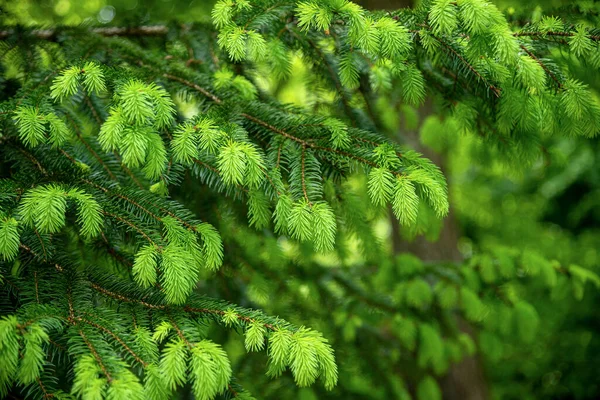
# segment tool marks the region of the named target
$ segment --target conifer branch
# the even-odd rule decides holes
[[[88,151],[98,162],[104,169],[112,180],[117,181],[117,178],[110,169],[84,138],[83,138],[78,125],[74,121],[68,113],[64,115],[66,115],[68,120],[73,128],[75,132],[77,137],[80,141],[85,147]]]
[[[15,290],[13,291],[20,292],[22,291],[18,285],[11,279],[4,276],[3,279],[4,283],[5,282]]]
[[[496,97],[501,97],[501,89],[496,87],[491,83],[472,65],[457,51],[445,41],[439,37],[433,36],[438,42],[442,44],[443,48],[450,54],[455,56],[482,82],[493,92]]]
[[[194,89],[209,98],[217,104],[222,104],[222,100],[207,90],[196,84],[180,77],[170,74],[166,73],[162,75],[165,77],[165,78],[179,82],[189,87]]]
[[[47,170],[43,167],[37,159],[30,153],[26,151],[20,147],[17,147],[18,151],[22,154],[28,159],[39,169],[42,174],[47,176],[48,174]]]
[[[549,70],[549,68],[525,46],[521,44],[520,47],[532,58],[538,63],[557,85],[558,89],[563,89],[563,84],[561,83],[553,72]]]
[[[55,342],[54,340],[50,339],[49,338],[49,343],[51,344],[55,347],[61,351],[65,352],[68,350],[65,347]]]
[[[347,116],[349,117],[352,122],[352,126],[356,126],[356,121],[353,116],[354,114],[345,94],[337,73],[333,69],[331,65],[327,59],[322,49],[310,39],[306,37],[306,41],[320,58],[323,64],[326,68],[331,78],[334,83],[337,93],[341,100]],[[287,25],[285,29],[292,33],[297,40],[302,41],[301,35],[300,37],[295,29],[290,29]]]
[[[39,286],[37,270],[35,272],[34,270],[34,275],[35,293],[36,301],[38,304],[40,303],[39,298]]]
[[[99,27],[89,29],[89,32],[100,36],[111,37],[121,36],[125,37],[148,36],[164,36],[169,34],[170,28],[165,25],[146,25],[148,26],[130,27]],[[547,31],[522,31],[520,32],[514,32],[512,36],[519,37],[544,37],[548,36],[565,37],[571,37],[575,34],[571,32]],[[30,35],[43,40],[53,40],[59,32],[69,29],[34,29],[29,32]],[[15,33],[13,30],[4,30],[0,32],[0,39],[4,39]],[[600,41],[600,36],[596,35],[587,35],[591,40]],[[409,32],[414,33],[419,33],[421,29],[410,29]],[[188,30],[191,28],[187,25],[182,25],[182,30]]]
[[[115,214],[102,210],[102,214],[103,214],[112,218],[125,224],[131,228],[136,231],[141,235],[152,245],[157,248],[158,248],[162,247],[158,245],[150,238],[150,236],[146,234],[143,230],[130,221],[125,218]]]
[[[306,202],[311,206],[313,205],[312,204],[308,196],[306,187],[305,176],[305,156],[306,150],[305,146],[302,147],[301,158],[301,179],[302,189]]]
[[[146,367],[148,364],[125,343],[125,341],[116,334],[107,328],[99,324],[84,318],[80,317],[74,317],[75,321],[84,323],[89,325],[109,335],[115,339],[127,352],[131,354],[134,359],[143,366]]]
[[[218,169],[213,166],[198,159],[193,158],[195,159],[191,160],[196,164],[201,166],[209,170],[218,176],[221,177],[221,173]],[[235,185],[241,192],[248,193],[248,189],[247,189],[237,182]]]
[[[200,308],[196,308],[189,306],[185,306],[183,310],[192,313],[211,314],[221,316],[225,315],[226,311],[219,310],[213,309]],[[237,313],[234,313],[237,319],[246,323],[250,324],[259,322],[258,320],[248,317],[242,315]],[[261,323],[264,327],[270,330],[274,331],[278,329],[275,325],[268,323]]]
[[[99,126],[102,125],[103,121],[98,112],[92,103],[87,93],[85,93],[84,96],[85,101],[89,108],[92,112],[92,114],[94,117]]]
[[[42,391],[43,394],[43,398],[46,399],[54,398],[56,396],[53,394],[48,392],[45,386],[39,377],[36,377],[36,382]]]
[[[105,296],[110,297],[123,302],[130,303],[139,304],[147,308],[152,309],[164,310],[168,307],[164,305],[157,305],[146,302],[142,300],[132,299],[104,288],[97,284],[90,282],[90,286],[97,291]]]
[[[281,194],[279,190],[275,184],[272,178],[268,172],[265,169],[261,167],[261,170],[269,182],[269,183],[274,190],[277,196],[281,196]]]
[[[576,35],[572,32],[567,32],[545,31],[523,31],[521,32],[516,32],[512,34],[516,37],[528,37],[543,38],[548,36],[553,37],[571,37]],[[587,35],[588,38],[594,41],[600,41],[600,36],[596,35]]]
[[[105,187],[87,179],[82,179],[83,182],[95,188],[100,190],[110,196],[122,199],[123,200],[139,209],[159,222],[163,222],[163,219],[133,199],[118,192]],[[146,200],[150,205],[159,209],[170,217],[174,218],[184,225],[187,228],[197,233],[197,228],[167,209],[159,205],[148,200]],[[207,164],[202,163],[200,160],[193,160],[196,162],[201,163],[208,168],[213,168]],[[218,173],[218,170],[214,169],[213,172]]]
[[[150,216],[157,221],[162,222],[161,218],[134,200],[122,194],[108,189],[87,179],[82,179],[82,181],[98,189],[111,196],[124,200],[130,204],[141,210],[145,213]]]
[[[21,244],[20,242],[19,247],[23,249],[34,256],[35,257],[43,261],[45,260],[41,257],[29,247],[22,243]]]
[[[240,114],[247,119],[260,125],[286,138],[296,142],[300,144],[304,147],[308,147],[317,150],[321,150],[326,152],[335,153],[355,160],[363,164],[367,165],[371,167],[377,167],[377,164],[368,160],[364,158],[344,151],[321,146],[315,144],[304,140],[294,136],[289,133],[278,128],[262,120],[245,113]],[[392,173],[399,174],[398,172],[394,172]]]
[[[272,131],[273,132],[283,136],[284,137],[300,144],[304,147],[310,147],[314,145],[306,141],[292,135],[264,121],[260,119],[246,113],[242,113],[241,116]]]
[[[106,377],[108,382],[111,383],[113,379],[111,375],[108,371],[99,354],[96,349],[93,345],[89,340],[82,330],[77,331],[81,337],[86,345],[89,349],[94,358],[102,370],[103,373]],[[71,322],[75,325],[75,320]]]
[[[114,153],[113,153],[115,157],[119,162],[121,166],[121,167],[136,185],[139,189],[144,190],[144,186],[141,183],[135,176],[129,168],[123,163],[121,159],[115,151]]]
[[[37,228],[35,228],[34,231],[35,234],[40,243],[44,257],[43,256],[43,261],[47,261],[48,254],[47,254],[45,246],[41,237],[39,233]]]
[[[109,37],[114,36],[163,36],[169,33],[169,27],[164,25],[148,25],[150,26],[128,27],[108,27],[94,28],[88,29],[91,33]],[[34,29],[30,31],[30,35],[31,35],[39,39],[50,40],[54,39],[61,30],[51,29]],[[0,31],[0,39],[5,39],[14,33],[14,31],[9,30]]]
[[[105,247],[111,257],[112,257],[117,261],[122,264],[128,267],[128,268],[132,268],[133,264],[130,260],[126,259],[123,255],[119,253],[117,249],[110,244],[104,233],[105,232],[101,232],[101,236],[103,240],[103,241],[106,245]]]
[[[170,314],[169,316],[169,320],[172,325],[175,329],[177,333],[177,334],[183,342],[187,345],[190,350],[194,347],[194,344],[189,342],[188,340],[178,325],[174,320]]]
[[[78,165],[78,164],[74,157],[72,156],[63,149],[61,148],[57,149],[74,165]]]
[[[196,314],[205,314],[219,316],[223,316],[228,313],[232,313],[239,320],[248,324],[259,323],[266,328],[273,331],[277,330],[279,328],[271,323],[261,322],[254,318],[248,317],[230,310],[226,311],[217,309],[199,308],[189,305],[185,305],[179,308],[186,312]],[[146,301],[127,297],[123,295],[109,290],[91,281],[89,283],[91,287],[103,295],[123,302],[142,305],[144,307],[151,309],[168,311],[178,309],[169,306],[150,303]]]

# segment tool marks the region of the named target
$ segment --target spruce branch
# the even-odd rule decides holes
[[[169,33],[169,27],[162,25],[153,25],[151,26],[127,27],[111,27],[93,28],[89,29],[90,33],[96,34],[109,37],[114,36],[163,36]],[[31,35],[39,39],[47,40],[51,40],[55,39],[57,34],[62,31],[59,29],[34,29],[30,31]],[[0,31],[0,39],[4,39],[15,33],[13,31],[9,30]]]
[[[126,225],[138,233],[153,246],[156,248],[161,248],[144,230],[131,221],[123,217],[107,211],[102,210],[102,214],[103,214],[116,220]]]
[[[117,181],[117,177],[114,174],[102,159],[97,153],[83,137],[80,130],[79,126],[68,113],[66,115],[67,119],[74,130],[78,139],[84,145],[87,150],[96,160],[101,165],[108,175],[113,181]]]
[[[491,83],[472,65],[456,50],[451,46],[444,40],[435,36],[434,36],[436,40],[442,44],[446,52],[456,57],[476,76],[478,80],[484,83],[494,94],[498,99],[501,95],[501,89],[497,87]]]
[[[566,32],[544,31],[522,31],[520,32],[515,32],[513,35],[516,37],[532,37],[536,38],[555,37],[572,37],[576,34],[572,32]],[[594,41],[600,41],[600,36],[594,35],[587,35],[588,38]]]
[[[87,31],[91,33],[107,37],[114,37],[121,36],[125,37],[146,36],[163,36],[168,35],[171,30],[170,26],[162,25],[151,25],[143,26],[136,27],[105,27],[91,28]],[[547,31],[523,31],[519,32],[514,32],[512,36],[519,37],[538,37],[543,38],[548,36],[553,37],[571,37],[575,34],[571,32]],[[68,28],[62,28],[60,29],[34,29],[29,32],[30,35],[43,40],[54,40],[59,32],[68,31]],[[0,32],[0,39],[4,39],[16,33],[11,30],[4,30]],[[600,36],[596,35],[587,35],[591,40],[600,41]],[[180,26],[183,31],[189,31],[192,27],[184,24]],[[410,33],[419,33],[422,29],[411,29]],[[282,29],[288,29],[286,26]]]
[[[108,371],[101,357],[96,349],[82,330],[77,331],[81,337],[86,345],[89,349],[94,358],[102,370],[103,373],[106,377],[108,382],[111,383],[113,379],[111,374]],[[74,320],[72,323],[75,324]]]
[[[146,367],[148,366],[148,363],[146,362],[127,345],[123,339],[119,337],[119,336],[109,329],[97,323],[81,317],[75,316],[72,320],[76,322],[81,322],[90,325],[98,330],[107,334],[114,338],[127,352],[131,354],[134,359],[143,366]]]
[[[556,84],[559,89],[563,89],[563,85],[553,72],[549,70],[549,68],[525,46],[521,44],[520,47],[532,58],[538,63],[551,78]]]
[[[90,286],[103,295],[123,302],[137,304],[141,305],[146,308],[150,309],[167,311],[180,309],[188,313],[193,314],[214,315],[212,316],[222,317],[229,314],[235,316],[235,319],[248,324],[259,323],[266,328],[273,331],[274,331],[280,328],[273,324],[266,322],[260,322],[258,319],[246,316],[236,312],[230,307],[226,307],[223,309],[198,308],[191,305],[185,305],[177,307],[170,307],[166,305],[154,304],[146,301],[128,297],[124,295],[109,290],[95,283],[90,281]]]
[[[305,158],[306,148],[303,144],[302,148],[301,157],[301,179],[302,189],[304,196],[306,202],[312,207],[312,203],[311,203],[307,193],[306,185],[305,178],[306,180],[305,173]]]

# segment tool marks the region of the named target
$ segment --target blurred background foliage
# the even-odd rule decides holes
[[[421,236],[415,239],[415,232],[401,232],[384,216],[374,215],[371,222],[390,253],[398,249],[452,262],[477,259],[480,255],[494,254],[501,258],[531,252],[564,266],[578,265],[600,273],[600,198],[600,139],[564,138],[545,138],[543,154],[529,157],[528,163],[485,145],[473,134],[462,132],[452,120],[441,118],[435,110],[444,106],[432,100],[418,110],[403,104],[395,88],[388,88],[375,105],[381,131],[392,137],[418,147],[444,168],[450,186],[453,214],[449,219],[457,236],[459,257],[444,255],[444,226],[434,220],[421,223]],[[483,324],[504,326],[505,335],[496,334],[492,328],[479,337],[485,376],[494,399],[600,399],[600,381],[597,375],[600,368],[600,296],[592,286],[574,285],[550,275],[544,280],[524,280],[523,284],[503,284],[497,271],[486,279],[498,282],[499,296],[525,298],[538,311],[520,320],[502,320],[501,309],[488,311],[493,314]],[[307,261],[295,259],[298,269],[285,282],[292,294],[283,289],[280,274],[275,272],[273,277],[253,274],[250,265],[240,265],[237,278],[247,290],[248,303],[275,315],[285,315],[289,320],[315,327],[333,340],[341,366],[341,384],[353,390],[359,398],[381,398],[376,389],[378,382],[366,382],[350,360],[370,345],[362,344],[355,338],[373,323],[387,325],[389,330],[402,329],[398,316],[372,311],[369,322],[353,312],[352,304],[331,314],[328,306],[323,307],[319,293],[328,282],[312,281]],[[0,0],[3,24],[42,25],[129,25],[178,22],[208,21],[213,1],[209,0],[17,0]],[[494,0],[514,21],[535,21],[551,10],[572,24],[582,23],[599,26],[600,1],[537,0],[524,3],[520,0]],[[294,60],[292,78],[284,82],[277,81],[266,71],[254,70],[255,79],[263,90],[273,93],[282,101],[309,108],[328,102],[333,95],[322,90],[299,54]],[[274,398],[284,390],[285,380],[272,381],[266,393],[267,378],[253,379],[252,356],[246,355],[240,339],[230,341],[227,348],[234,366],[250,391]],[[353,265],[361,267],[372,280],[368,283],[376,292],[390,276],[385,274],[393,265],[393,260],[379,266],[368,266],[349,244],[343,266],[336,258],[317,257],[316,262],[335,270]],[[240,252],[249,252],[262,245],[276,270],[280,252],[267,247],[277,242],[265,242],[241,224],[232,223],[227,233],[225,223],[220,228],[227,240],[236,241],[243,237]],[[560,61],[599,94],[600,74],[565,54]],[[410,1],[365,1],[360,2],[366,7],[391,9],[412,5]],[[506,327],[511,324],[537,325],[535,339],[523,340],[511,332],[519,332],[519,326]],[[296,395],[302,399],[315,399],[325,395],[301,388]],[[279,243],[283,254],[292,255],[298,250],[286,243]],[[394,347],[380,347],[395,358]],[[358,201],[366,199],[366,193],[356,193]],[[415,259],[416,269],[428,261]],[[342,286],[343,278],[332,274]],[[193,115],[193,104],[185,104]],[[355,188],[365,187],[357,181]],[[257,254],[258,260],[268,256]],[[363,288],[344,288],[359,291]]]
[[[203,20],[208,21],[210,12],[216,0],[24,0],[0,0],[0,8],[3,12],[4,24],[42,25],[47,24],[76,25],[84,23],[97,24],[124,24],[129,23],[138,24],[142,21],[153,23],[174,21],[187,22]],[[542,13],[547,14],[549,10],[555,15],[564,16],[568,14],[573,17],[572,10],[576,10],[575,16],[579,17],[579,21],[592,19],[598,15],[600,5],[595,0],[536,0],[525,2],[518,0],[493,0],[501,8],[510,16],[527,18],[535,21]],[[355,1],[367,8],[390,10],[418,5],[422,0],[359,0]]]
[[[0,0],[0,7],[4,12],[4,24],[42,25],[117,24],[130,24],[166,22],[172,21],[189,22],[202,20],[210,21],[210,11],[215,1],[209,0],[91,0]]]

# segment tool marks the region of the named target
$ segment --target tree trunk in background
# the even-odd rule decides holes
[[[430,242],[420,235],[410,242],[402,239],[397,221],[392,215],[391,219],[393,230],[393,248],[395,253],[409,252],[417,256],[424,261],[462,261],[462,257],[458,249],[458,240],[460,236],[460,229],[451,206],[449,215],[444,219],[438,240],[434,242]],[[485,400],[489,398],[489,391],[481,359],[476,355],[465,359],[460,363],[451,365],[446,376],[442,378],[440,382],[444,400]],[[420,152],[430,159],[445,172],[445,157],[421,146],[418,140],[418,134],[403,131],[403,139],[408,137],[411,147]],[[473,337],[475,334],[471,326],[461,316],[457,315],[457,324],[459,329]],[[430,112],[430,107],[425,105],[420,116],[422,121]]]
[[[438,241],[434,243],[428,242],[422,235],[409,242],[401,238],[398,223],[392,214],[391,220],[393,229],[393,245],[394,253],[409,252],[417,256],[424,261],[461,261],[462,257],[458,249],[458,240],[460,236],[460,230],[451,206],[449,214],[444,220]],[[447,374],[440,382],[444,400],[485,400],[489,398],[489,391],[481,359],[475,356],[466,358],[460,363],[452,365]],[[402,130],[402,138],[406,141],[416,150],[421,152],[430,159],[445,172],[446,166],[444,155],[435,153],[419,144],[418,132],[410,132],[406,129]],[[366,8],[374,10],[378,9],[391,10],[413,6],[416,0],[361,0],[357,2]],[[470,325],[459,316],[457,316],[458,328],[474,337],[474,332]],[[421,123],[432,112],[432,105],[428,103],[419,110]]]

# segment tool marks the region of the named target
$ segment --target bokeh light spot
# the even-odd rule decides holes
[[[92,13],[94,13],[98,11],[105,3],[103,0],[86,0],[84,3],[84,8],[87,12]]]
[[[71,4],[69,0],[61,0],[56,3],[56,4],[54,8],[54,12],[59,16],[65,16],[69,11],[71,7]]]
[[[97,17],[98,21],[105,24],[110,22],[114,19],[116,12],[115,8],[112,6],[104,6],[99,12]]]

